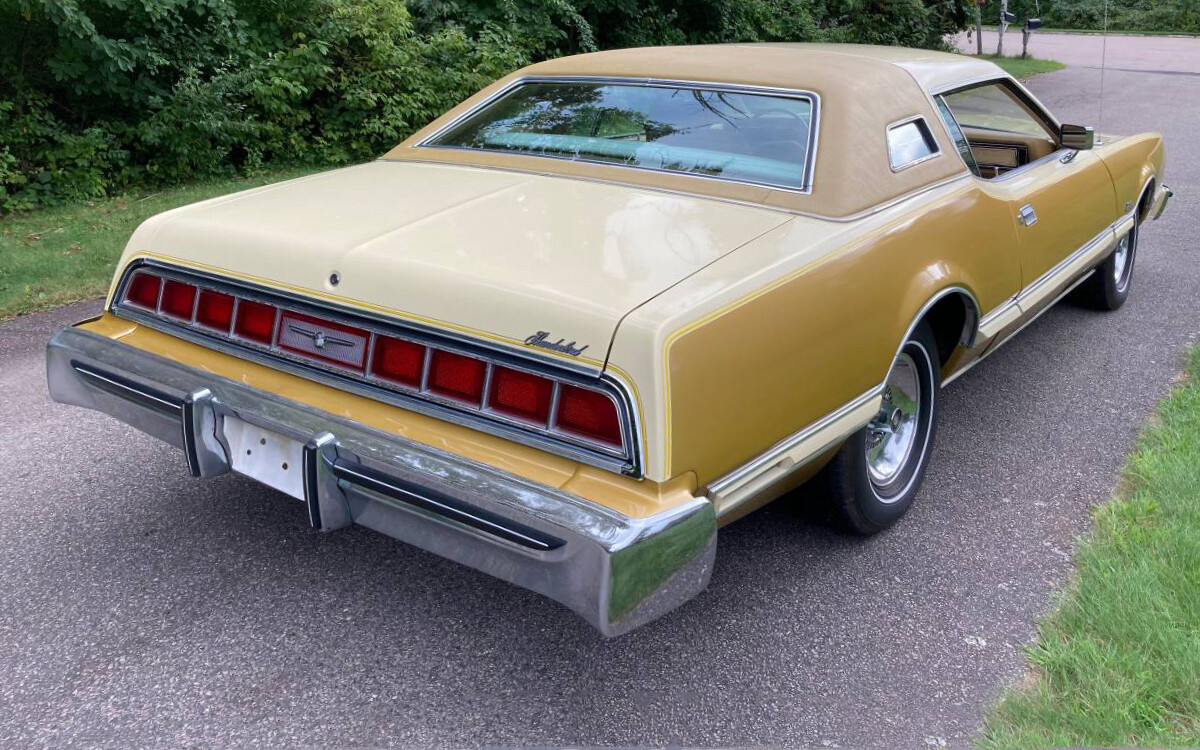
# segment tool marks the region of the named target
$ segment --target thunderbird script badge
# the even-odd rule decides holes
[[[577,346],[577,342],[573,340],[568,342],[561,338],[556,341],[550,341],[551,334],[546,331],[538,331],[537,333],[527,338],[524,342],[526,345],[545,349],[573,356],[578,356],[584,352],[590,345]]]

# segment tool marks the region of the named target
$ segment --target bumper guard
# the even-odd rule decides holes
[[[630,518],[573,495],[428,446],[358,424],[271,393],[207,373],[90,332],[71,328],[59,332],[47,346],[48,389],[53,400],[98,410],[183,450],[191,474],[201,478],[230,471],[229,446],[224,436],[223,421],[228,415],[303,443],[303,495],[312,528],[328,532],[356,523],[539,593],[564,604],[609,637],[619,635],[663,615],[704,590],[710,577],[715,553],[716,523],[713,505],[703,497],[648,518]]]

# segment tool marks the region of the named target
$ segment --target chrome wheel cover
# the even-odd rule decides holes
[[[1137,229],[1136,224],[1125,236],[1121,238],[1116,249],[1113,253],[1113,281],[1118,292],[1123,292],[1128,285],[1132,271],[1134,253],[1136,248],[1136,237]]]
[[[873,485],[882,488],[893,482],[906,466],[912,454],[920,432],[921,392],[921,374],[914,359],[907,352],[901,352],[895,361],[884,388],[881,409],[867,427],[866,453],[868,474]]]

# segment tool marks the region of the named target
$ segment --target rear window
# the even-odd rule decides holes
[[[778,95],[662,84],[553,82],[523,83],[421,145],[525,154],[705,176],[792,189],[809,189],[809,161],[813,124],[813,99],[806,95]]]

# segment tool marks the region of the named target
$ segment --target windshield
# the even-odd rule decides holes
[[[789,96],[652,84],[575,83],[524,83],[422,145],[501,151],[686,173],[795,189],[808,188],[805,179],[812,125],[812,99],[803,95]]]

